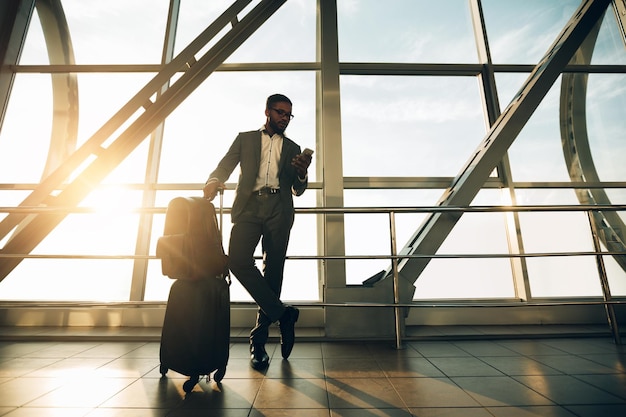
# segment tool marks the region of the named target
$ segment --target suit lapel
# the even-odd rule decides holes
[[[260,164],[261,156],[262,140],[262,136],[261,131],[258,131],[256,135],[256,140],[253,141],[254,146],[252,148],[255,164],[258,167]]]

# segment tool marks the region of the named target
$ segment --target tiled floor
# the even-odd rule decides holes
[[[187,378],[171,371],[163,379],[159,372],[159,341],[121,340],[98,341],[87,339],[0,341],[0,415],[11,417],[164,417],[196,416],[235,417],[373,417],[380,416],[399,417],[566,416],[626,416],[626,348],[617,345],[608,337],[566,337],[467,340],[427,340],[406,342],[403,350],[396,350],[391,342],[352,342],[298,341],[289,360],[283,361],[276,344],[267,347],[272,358],[269,368],[262,373],[249,368],[247,344],[238,340],[232,344],[227,374],[220,385],[203,380],[186,396],[182,387]]]

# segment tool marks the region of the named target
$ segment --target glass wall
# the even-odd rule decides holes
[[[206,179],[239,131],[258,129],[264,122],[265,97],[279,91],[295,103],[288,135],[302,147],[317,149],[309,173],[310,189],[295,201],[298,209],[322,208],[329,185],[328,172],[340,170],[345,185],[340,199],[345,208],[429,207],[438,205],[450,185],[475,154],[490,128],[485,111],[503,112],[580,5],[578,0],[541,1],[454,0],[336,1],[337,37],[320,36],[318,24],[328,10],[316,0],[288,0],[212,73],[163,119],[162,129],[148,136],[105,177],[0,283],[0,300],[101,301],[129,301],[134,287],[144,288],[139,301],[165,301],[172,280],[163,277],[155,251],[157,238],[163,233],[164,208],[173,197],[199,195]],[[18,207],[46,176],[57,108],[50,74],[75,74],[78,96],[68,102],[77,106],[76,148],[85,143],[163,68],[168,33],[175,37],[172,50],[174,58],[230,6],[234,1],[168,0],[106,1],[61,0],[69,31],[73,61],[71,69],[51,65],[50,41],[36,4],[18,64],[9,68],[14,80],[0,132],[0,207]],[[589,220],[585,212],[538,212],[475,212],[464,214],[442,241],[435,257],[415,279],[415,299],[495,299],[593,297],[602,296]],[[580,206],[584,182],[575,177],[564,148],[562,76],[553,84],[471,204],[475,206]],[[586,141],[592,161],[583,166],[595,189],[602,191],[611,205],[623,205],[626,200],[626,141],[626,48],[610,7],[599,28],[591,61],[575,69],[587,75],[583,111]],[[320,301],[327,278],[320,258],[334,239],[345,240],[346,261],[345,284],[354,286],[390,266],[389,215],[385,213],[349,213],[342,219],[344,236],[327,236],[323,244],[324,215],[298,212],[289,249],[283,297],[288,300]],[[323,154],[328,138],[322,134],[324,88],[319,75],[338,67],[340,122],[341,157]],[[401,249],[422,226],[429,214],[420,210],[396,215],[397,242]],[[626,277],[618,257],[603,256],[613,296],[626,296]],[[224,197],[224,239],[226,246],[231,232],[229,212],[238,172],[234,172]],[[485,99],[485,68],[493,71],[498,108]],[[338,63],[320,60],[321,38],[338,50]],[[252,301],[235,279],[231,291],[233,301]],[[488,62],[478,52],[483,32],[491,55]],[[604,232],[624,236],[621,222],[613,222]],[[2,247],[19,231],[20,225],[0,239]],[[120,127],[120,132],[141,115],[141,108]],[[241,19],[259,4],[256,0],[238,14]],[[229,23],[203,53],[232,29]],[[518,256],[567,252],[570,256]],[[531,292],[519,294],[524,282]],[[481,8],[484,21],[478,20],[476,9]]]

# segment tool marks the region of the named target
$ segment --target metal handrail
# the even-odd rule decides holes
[[[556,205],[544,206],[540,205],[510,206],[471,206],[467,207],[433,206],[399,207],[353,207],[295,208],[296,214],[388,214],[390,218],[391,255],[386,255],[300,256],[288,256],[287,259],[308,260],[333,260],[386,259],[392,261],[394,303],[312,303],[299,305],[365,307],[393,307],[395,313],[396,347],[401,348],[400,309],[423,306],[423,303],[400,303],[398,294],[399,278],[397,265],[400,260],[412,258],[448,259],[463,258],[521,258],[567,256],[596,256],[603,295],[603,301],[567,301],[547,303],[532,303],[522,302],[499,304],[491,302],[479,304],[449,304],[436,303],[431,306],[474,306],[478,307],[531,306],[597,304],[605,307],[608,322],[616,344],[622,344],[613,306],[626,304],[626,302],[612,299],[604,265],[603,256],[612,255],[626,255],[623,251],[602,252],[597,231],[592,216],[593,212],[604,211],[626,211],[626,205]],[[594,251],[488,254],[397,254],[395,243],[395,213],[436,213],[438,212],[484,213],[495,212],[586,212],[589,218],[594,247]],[[0,252],[0,258],[65,259],[159,259],[152,255],[86,255],[20,254]],[[0,212],[43,213],[55,212],[78,213],[98,213],[103,211],[92,207],[0,207]],[[109,210],[113,212],[121,212],[164,214],[167,207],[146,207],[123,210]],[[224,212],[229,213],[229,209],[225,207]]]

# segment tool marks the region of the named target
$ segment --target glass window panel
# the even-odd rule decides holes
[[[529,253],[554,253],[588,251],[593,251],[593,246],[588,218],[585,212],[573,212],[520,212],[519,216],[525,251]]]
[[[623,137],[626,130],[626,74],[590,74],[588,78],[586,111],[587,119],[587,132],[593,158],[593,165],[601,181],[622,181],[626,176],[626,165],[623,161],[626,157],[626,142]]]
[[[501,112],[507,107],[516,96],[528,78],[531,73],[496,73],[495,76],[496,81],[498,98]]]
[[[536,64],[546,53],[551,45],[570,19],[577,8],[580,4],[580,0],[560,0],[556,1],[532,0],[503,1],[499,0],[483,0],[482,4],[492,60],[494,64]]]
[[[440,63],[461,62],[470,63],[477,62],[477,55],[469,9],[467,1],[457,0],[449,0],[445,2],[436,2],[425,0],[396,0],[392,2],[385,2],[376,0],[364,1],[338,1],[338,11],[339,60],[343,62],[427,62]]]
[[[488,260],[488,262],[480,259],[433,259],[415,283],[416,288],[414,296],[414,300],[441,299],[473,299],[510,298],[515,296],[513,285],[510,260],[504,258]]]
[[[12,94],[9,101],[5,119],[0,134],[0,183],[38,183],[41,179],[48,154],[52,122],[52,109],[50,75],[20,74],[15,77]]]
[[[527,266],[532,296],[536,298],[555,297],[571,297],[602,296],[595,258],[591,256],[571,257],[548,257],[528,259]]]
[[[514,294],[509,260],[505,258],[505,262],[494,258],[483,259],[449,259],[433,260],[417,281],[420,291],[415,293],[417,298],[453,298],[461,296],[455,291],[452,295],[449,291],[452,286],[462,292],[472,287],[470,294],[481,298],[498,297],[510,297]],[[505,215],[501,213],[466,213],[458,222],[438,252],[440,254],[499,254],[508,253],[505,222]],[[345,219],[346,223],[346,255],[374,255],[379,257],[390,254],[389,214],[348,214]],[[347,284],[361,284],[363,280],[389,267],[391,261],[383,259],[367,260],[352,260],[347,262]],[[407,244],[420,227],[427,214],[403,214],[396,216],[397,242],[399,252]],[[398,200],[402,202],[404,194],[413,195],[416,202],[419,195],[426,196],[425,190],[377,190],[361,191],[351,190],[346,192],[346,201],[351,203],[369,195],[370,202],[380,192],[388,198],[387,208],[395,206],[393,197],[394,193],[398,196]],[[473,205],[496,205],[501,201],[500,191],[488,190],[479,193]],[[490,280],[490,285],[483,285],[483,279]],[[434,202],[413,205],[434,205]]]
[[[316,12],[317,8],[316,1],[287,1],[242,45],[226,60],[227,63],[238,62],[314,62],[316,58]]]
[[[388,214],[351,214],[349,213],[345,215],[345,230],[346,252],[346,256],[371,256],[378,257],[390,255],[390,241],[389,218]],[[378,259],[365,262],[359,259],[354,259],[346,261],[346,282],[348,285],[355,284],[360,284],[365,280],[379,271],[387,268],[390,264],[390,259]]]
[[[228,58],[225,62],[308,62],[315,61],[316,11],[316,1],[301,1],[297,2],[289,1],[284,4]],[[181,3],[176,46],[177,53],[183,49],[204,30],[232,4],[234,0],[219,0],[208,2],[204,0],[186,0]],[[257,1],[253,3],[238,16],[242,19]],[[217,35],[211,45],[229,30],[230,26]]]
[[[144,294],[144,301],[167,301],[170,289],[174,281],[174,280],[167,277],[162,274],[162,270],[161,261],[157,259],[158,260],[149,260],[148,265],[147,276]]]
[[[246,72],[244,73],[214,73],[192,93],[190,97],[175,110],[167,120],[166,125],[159,176],[159,181],[176,183],[187,182],[204,183],[239,132],[260,129],[265,122],[265,102],[267,97],[273,93],[280,92],[288,96],[293,103],[294,118],[285,133],[302,147],[315,148],[316,138],[315,127],[315,74],[311,72]],[[315,181],[316,174],[315,162],[309,168],[309,181]],[[236,183],[238,174],[237,168],[229,180]]]
[[[132,260],[65,259],[24,259],[0,284],[0,295],[3,300],[36,301],[97,301],[101,302],[128,301],[129,297],[133,264]]]
[[[62,5],[70,32],[76,64],[159,64],[161,60],[169,0],[109,0],[105,2],[76,0],[63,0]],[[41,25],[35,12],[32,20],[20,64],[46,64],[50,61],[42,43]]]
[[[415,299],[452,298],[510,298],[515,296],[510,258],[463,258],[462,255],[485,254],[508,254],[506,218],[505,213],[464,213],[436,253],[444,255],[461,255],[457,258],[432,259],[416,282]],[[505,197],[500,190],[481,190],[470,205],[479,206],[500,205]]]
[[[134,254],[138,222],[138,214],[123,214],[123,211],[112,210],[107,213],[106,209],[100,213],[96,214],[81,213],[68,215],[32,252],[39,254],[61,254],[96,255],[130,255]]]
[[[406,77],[384,76],[341,76],[341,97],[342,121],[343,163],[345,176],[456,176],[484,136],[485,130],[477,81],[472,77]]]
[[[610,289],[611,295],[614,297],[621,297],[626,296],[626,273],[615,260],[612,256],[603,256],[603,260],[606,271]]]
[[[79,146],[93,135],[107,122],[156,75],[152,73],[80,73],[78,77],[79,104],[80,108],[79,117]],[[146,110],[140,107],[137,112],[130,114],[123,114],[124,120],[120,120],[121,128],[112,135],[112,139],[116,138],[131,123]]]
[[[594,50],[591,63],[594,64],[622,65],[626,64],[626,52],[624,46],[624,41],[613,11],[610,5],[606,13],[600,29]]]
[[[176,54],[180,53],[186,47],[201,33],[231,6],[235,2],[232,0],[214,0],[210,1],[202,0],[183,0],[180,5],[175,47]],[[257,0],[244,9],[244,15],[254,5],[260,2]],[[228,29],[226,28],[215,38],[219,39]],[[210,44],[214,44],[215,39]]]
[[[317,255],[317,216],[313,214],[296,213],[294,224],[291,231],[284,276],[281,299],[287,302],[292,301],[321,301],[319,284],[317,260],[288,259],[292,257]],[[315,207],[317,191],[309,189],[302,195],[294,198],[294,203],[297,207]]]
[[[584,212],[535,212],[531,213],[520,213],[519,217],[522,236],[526,253],[539,254],[554,253],[593,252],[593,246],[589,223],[587,216]],[[594,256],[555,256],[553,257],[533,257],[527,259],[528,272],[532,295],[536,297],[595,296],[600,295],[600,290],[596,263]],[[551,198],[552,204],[559,204]],[[572,191],[566,190],[572,195]]]
[[[387,256],[391,254],[389,213],[355,213],[345,215],[345,239],[346,255],[353,256],[373,255],[379,256]],[[443,190],[361,190],[347,189],[344,194],[344,207],[407,207],[434,206]],[[386,270],[390,265],[390,259],[381,258],[372,260],[356,259],[346,261],[346,280],[349,285],[359,285],[366,279],[382,270]],[[397,213],[395,217],[397,246],[399,250],[405,245],[426,217],[427,213]]]
[[[49,149],[52,125],[53,101],[49,74],[17,74],[0,139],[0,177],[2,182],[35,183],[40,181],[47,158]],[[78,76],[79,106],[79,117],[77,147],[86,141],[124,105],[148,81],[150,76],[145,74],[82,74]],[[143,150],[136,150],[124,164],[127,168],[122,168],[117,172],[123,172],[121,181],[142,182],[145,174],[147,147],[144,143]],[[129,114],[127,123],[105,143],[110,143],[138,116]]]
[[[574,190],[570,189],[517,189],[515,192],[517,205],[578,205],[579,203]]]
[[[85,300],[108,301],[128,299],[132,268],[132,260],[65,259],[24,259],[9,275],[10,280],[5,279],[0,284],[0,293],[5,299]],[[44,238],[30,253],[42,255],[77,255],[81,256],[100,255],[134,255],[139,214],[128,211],[132,207],[140,207],[140,192],[114,188],[94,190],[82,204],[96,209],[96,213],[76,213],[70,214]],[[103,285],[110,285],[116,288],[101,289]]]
[[[564,160],[560,133],[559,112],[560,82],[557,81],[537,108],[510,147],[509,154],[512,176],[515,181],[569,181],[570,179]]]

